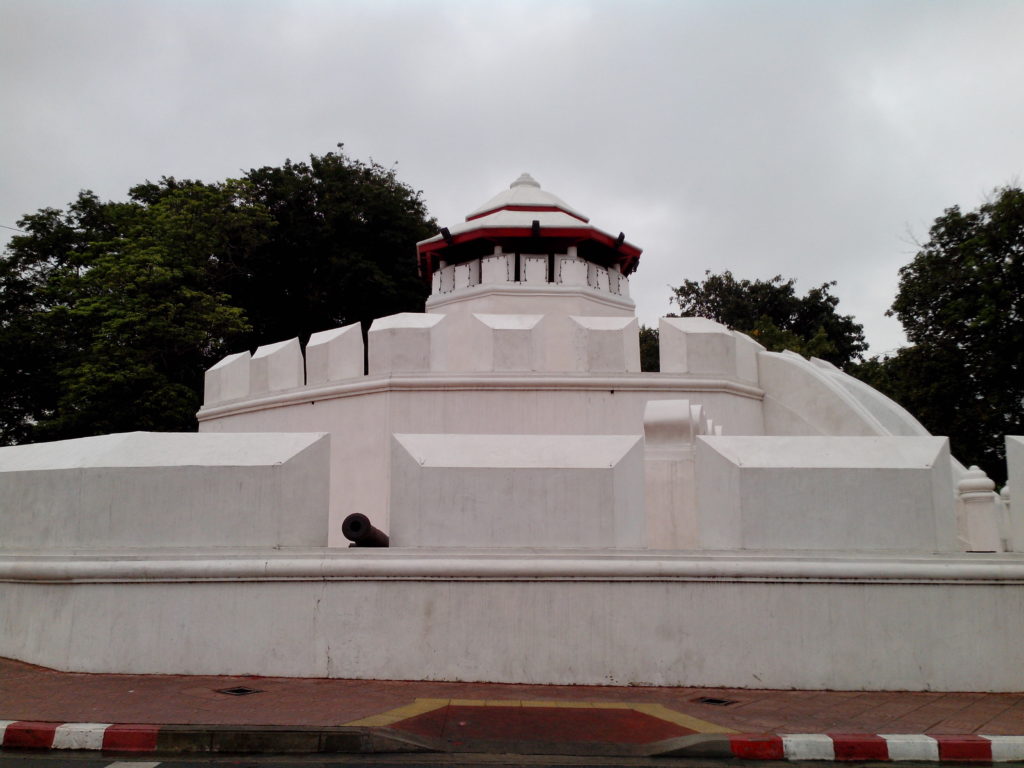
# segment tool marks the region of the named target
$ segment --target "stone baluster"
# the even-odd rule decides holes
[[[958,519],[961,535],[966,543],[966,550],[974,552],[991,552],[1004,551],[996,505],[998,498],[994,491],[996,485],[978,466],[971,466],[960,480],[957,487],[958,495]]]

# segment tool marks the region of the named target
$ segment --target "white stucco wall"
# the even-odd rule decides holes
[[[934,437],[727,437],[703,436],[696,439],[696,487],[701,547],[728,550],[738,549],[949,552],[958,550],[954,493],[947,439]]]
[[[330,441],[325,433],[240,435],[136,432],[0,448],[0,549],[113,549],[125,547],[156,547],[323,546],[327,543]]]
[[[639,436],[611,435],[548,435],[394,434],[392,442],[390,524],[393,547],[464,547],[639,548],[645,545],[643,442]]]
[[[1024,690],[1024,660],[1019,639],[1024,633],[1024,562],[1020,557],[984,555],[919,558],[678,555],[597,552],[577,555],[468,553],[464,558],[436,551],[414,556],[408,549],[372,552],[245,556],[111,562],[74,560],[55,563],[0,557],[0,654],[60,669],[100,672],[314,676],[571,684],[628,684],[855,690]]]

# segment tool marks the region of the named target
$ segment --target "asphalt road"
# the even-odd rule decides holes
[[[242,757],[220,756],[173,756],[163,759],[152,757],[98,757],[94,754],[69,752],[59,753],[1,752],[0,768],[467,768],[471,766],[486,768],[577,768],[584,765],[599,768],[735,768],[742,765],[751,768],[795,768],[790,762],[655,758],[635,758],[631,759],[559,756],[486,755],[461,754],[457,755],[361,756],[249,756]],[[835,768],[835,762],[804,761],[799,763],[799,768]],[[843,763],[849,768],[892,768],[892,763]],[[900,763],[901,768],[935,768],[936,763]],[[1007,767],[1022,765],[1004,763]]]

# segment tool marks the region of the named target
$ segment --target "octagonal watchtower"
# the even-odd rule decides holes
[[[431,282],[432,293],[426,304],[427,312],[448,312],[462,310],[493,312],[550,312],[552,297],[559,296],[562,311],[581,314],[633,315],[636,307],[629,296],[628,275],[636,270],[642,249],[626,241],[623,233],[612,235],[590,224],[589,218],[541,187],[529,174],[524,173],[503,191],[466,216],[465,221],[417,244],[420,273]]]

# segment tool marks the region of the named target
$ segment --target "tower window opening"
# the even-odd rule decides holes
[[[521,256],[519,252],[516,252],[514,262],[514,282],[521,282]]]
[[[555,257],[554,253],[549,253],[547,261],[547,283],[555,282]]]

